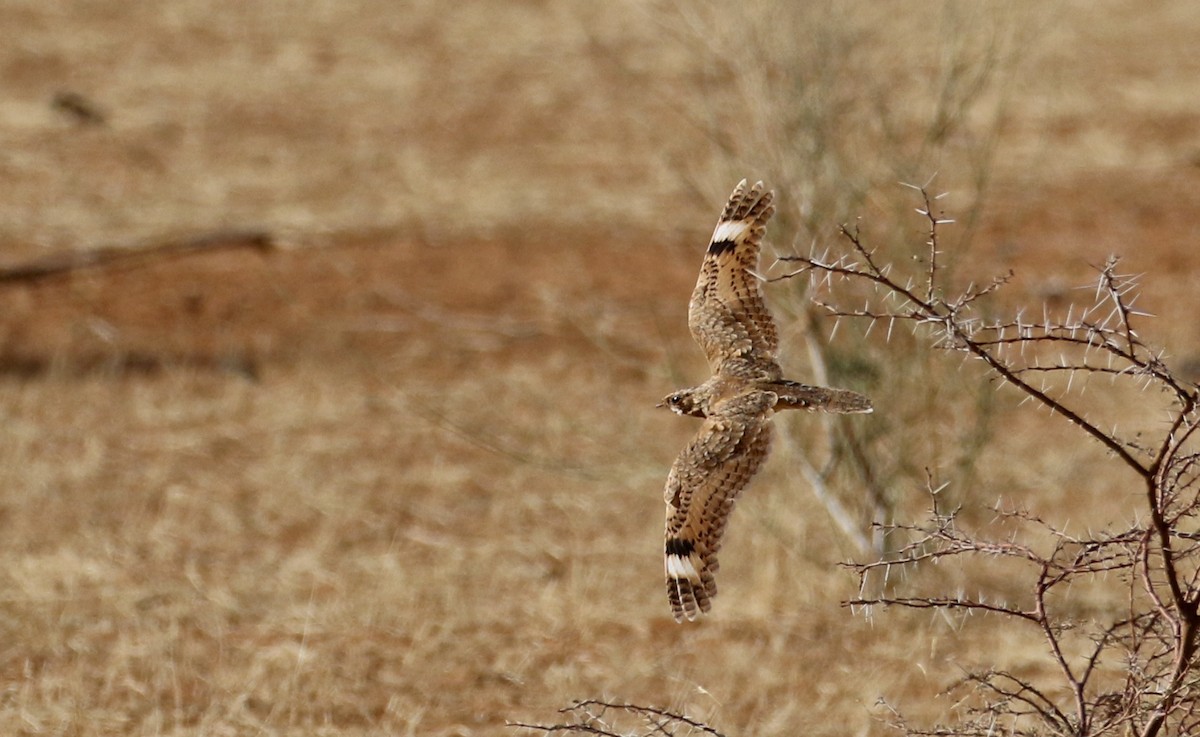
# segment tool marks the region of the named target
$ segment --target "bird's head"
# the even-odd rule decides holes
[[[666,408],[680,415],[700,417],[705,416],[696,393],[692,390],[682,390],[669,395],[655,406],[662,408]]]

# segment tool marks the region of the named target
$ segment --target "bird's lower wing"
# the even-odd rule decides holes
[[[717,553],[736,498],[761,466],[769,450],[771,436],[769,417],[776,396],[767,392],[754,392],[722,402],[705,421],[700,431],[675,461],[668,477],[665,495],[667,506],[665,551],[665,570],[668,598],[676,621],[694,620],[699,613],[708,611],[716,591],[715,574],[718,569]]]

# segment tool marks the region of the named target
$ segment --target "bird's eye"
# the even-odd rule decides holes
[[[682,401],[682,395],[677,394],[673,395],[669,399],[669,403],[673,405],[679,405]]]

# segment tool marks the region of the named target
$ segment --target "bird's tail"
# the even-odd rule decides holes
[[[869,398],[859,393],[848,390],[807,385],[789,380],[782,380],[769,383],[764,388],[777,394],[778,400],[775,409],[801,409],[834,413],[873,413],[873,405]]]

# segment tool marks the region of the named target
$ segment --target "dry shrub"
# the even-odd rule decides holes
[[[1058,317],[993,316],[985,306],[1012,274],[957,289],[946,279],[939,240],[941,228],[951,222],[935,213],[936,199],[918,187],[928,230],[925,254],[914,268],[899,267],[868,245],[858,231],[844,228],[845,252],[792,258],[819,288],[846,282],[850,291],[861,290],[863,307],[848,307],[843,294],[822,306],[837,319],[864,320],[888,336],[906,327],[938,351],[960,353],[983,364],[989,377],[1016,390],[1023,400],[1062,419],[1079,435],[1100,444],[1120,482],[1115,494],[1139,501],[1124,517],[1097,528],[1073,531],[1067,519],[1049,519],[1025,508],[997,505],[988,524],[963,523],[959,511],[938,497],[945,486],[926,485],[932,510],[925,522],[881,525],[883,532],[904,543],[894,554],[855,566],[861,594],[847,603],[854,608],[898,607],[990,616],[1041,641],[1048,668],[1033,674],[1012,666],[1002,652],[989,667],[970,671],[951,689],[957,697],[950,721],[933,728],[911,726],[897,713],[895,724],[909,735],[1017,735],[1194,734],[1200,726],[1200,697],[1195,669],[1200,606],[1200,550],[1195,529],[1200,506],[1200,449],[1197,442],[1200,396],[1196,385],[1178,378],[1160,350],[1142,338],[1136,279],[1118,272],[1118,259],[1111,258],[1100,268],[1091,305]],[[970,587],[948,590],[943,576],[897,575],[938,565],[975,571],[1000,568],[1019,586],[1014,593],[995,590],[982,575]],[[1140,392],[1134,403],[1112,406],[1112,394]],[[973,498],[987,497],[988,488],[984,483],[969,490]],[[1076,436],[1058,438],[1065,447]]]

